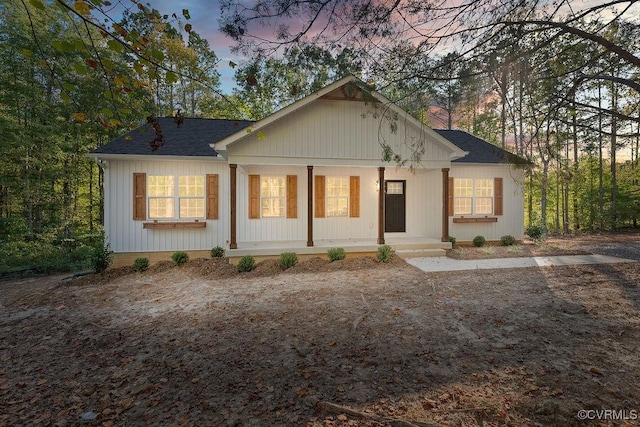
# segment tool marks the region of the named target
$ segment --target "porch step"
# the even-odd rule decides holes
[[[401,250],[397,250],[395,251],[397,255],[404,259],[410,258],[429,257],[442,257],[446,256],[446,249],[403,249]]]
[[[439,249],[451,249],[451,242],[433,242],[429,243],[419,242],[411,243],[395,242],[391,241],[386,243],[391,246],[397,251],[416,250]]]

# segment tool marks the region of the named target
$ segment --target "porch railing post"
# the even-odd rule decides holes
[[[449,177],[449,168],[442,168],[442,195],[443,193],[442,202],[442,233],[441,242],[449,242]]]
[[[308,200],[307,213],[307,246],[310,247],[314,246],[313,237],[313,166],[307,166],[307,196]]]
[[[385,244],[384,232],[385,214],[384,210],[385,192],[384,185],[385,167],[379,167],[378,170],[379,175],[378,180],[378,235],[377,244]]]
[[[237,221],[236,215],[237,197],[237,183],[236,179],[237,173],[237,164],[229,164],[230,170],[230,236],[229,249],[237,249],[236,233]]]

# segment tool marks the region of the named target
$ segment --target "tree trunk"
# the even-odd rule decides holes
[[[564,164],[561,170],[562,171],[562,175],[563,205],[563,233],[568,235],[569,231],[569,209],[570,211],[569,202],[569,188],[571,181],[569,163],[569,142],[568,140],[564,143],[565,151],[564,160]]]
[[[94,169],[94,162],[89,162],[89,193],[89,232],[93,234],[94,226],[94,202],[93,197],[94,199],[93,191]]]
[[[631,147],[632,149],[631,154],[631,158],[632,176],[636,176],[636,170],[638,166],[638,162],[640,158],[639,152],[640,146],[640,136],[637,136],[634,142],[631,143]],[[633,216],[632,220],[633,228],[637,228],[638,224],[638,210],[634,208],[633,212]],[[640,135],[640,122],[638,122],[638,135]],[[633,148],[635,144],[635,149]]]
[[[500,82],[499,82],[501,102],[500,122],[501,124],[501,145],[504,150],[506,147],[506,114],[507,92],[507,72],[503,69],[501,76]]]
[[[574,103],[572,115],[573,158],[573,170],[571,180],[573,184],[572,200],[573,204],[574,230],[579,231],[581,227],[579,213],[579,202],[578,195],[580,182],[576,178],[578,174],[579,170],[578,138],[577,123],[577,113],[575,103],[575,92],[574,94]]]
[[[548,231],[547,224],[547,198],[548,182],[549,160],[542,157],[541,159],[543,166],[543,170],[541,192],[541,225],[543,236],[546,236]]]
[[[611,227],[612,231],[615,231],[617,227],[617,205],[616,207],[617,197],[616,159],[617,143],[617,120],[615,114],[617,110],[617,90],[615,85],[612,81],[612,110],[613,112],[611,126]]]
[[[556,196],[555,205],[555,233],[558,234],[560,233],[560,217],[561,203],[560,192],[561,178],[560,165],[558,160],[556,167],[557,168],[556,173],[556,191],[555,198]]]
[[[593,203],[595,199],[594,191],[594,170],[593,172],[594,161],[592,153],[589,153],[588,163],[589,167],[589,231],[593,231],[595,222],[595,204]]]
[[[71,192],[71,184],[69,179],[70,167],[68,159],[65,159],[63,165],[65,173],[64,173],[62,189],[63,193],[62,196],[62,210],[63,216],[62,220],[63,224],[63,233],[65,238],[69,238],[71,234],[71,231],[69,226],[72,221],[71,212],[72,195]]]
[[[605,216],[604,211],[604,199],[603,176],[603,171],[604,167],[603,160],[603,134],[601,130],[598,136],[599,168],[599,189],[598,204],[600,212],[600,219],[599,230],[604,230],[605,226],[604,220]],[[599,129],[602,130],[602,115],[601,111],[602,107],[601,85],[602,84],[598,83],[598,101],[599,111],[598,115]]]

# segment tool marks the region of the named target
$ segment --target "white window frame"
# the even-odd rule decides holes
[[[147,180],[147,205],[148,219],[153,220],[203,219],[204,219],[206,211],[206,183],[205,176],[201,175],[148,175]],[[167,206],[171,206],[170,215],[160,216],[152,214],[156,210],[152,206],[154,200],[162,200],[166,200]],[[158,190],[153,190],[154,186],[160,188],[161,184],[156,184],[151,182],[158,178],[167,178],[168,183],[164,185],[167,194],[152,195]],[[201,214],[190,215],[182,210],[191,208],[182,204],[183,201],[196,201],[195,205],[191,209],[201,210]],[[197,206],[199,201],[202,207]]]
[[[260,175],[260,218],[284,218],[286,215],[287,191],[287,180],[285,175],[274,175],[268,176]],[[280,180],[282,181],[282,185],[274,188],[270,185],[267,185],[268,194],[264,194],[263,189],[263,182],[270,184],[272,184]],[[280,208],[279,214],[274,214],[274,203],[279,202]],[[282,194],[275,194],[275,188],[282,188]],[[272,213],[268,214],[265,214],[265,208]],[[265,206],[265,202],[267,203],[272,206]]]
[[[350,203],[350,177],[346,176],[327,176],[325,186],[325,217],[335,217],[340,218],[349,217]],[[337,194],[331,194],[330,188],[332,181],[339,181],[338,189],[339,193]],[[346,202],[346,209],[341,209],[339,205],[343,198]],[[341,192],[346,189],[345,193]]]
[[[469,178],[454,178],[454,193],[453,197],[454,201],[454,215],[493,215],[495,203],[495,196],[494,179],[488,178],[479,178],[475,179]]]

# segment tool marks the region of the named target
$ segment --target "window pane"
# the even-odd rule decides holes
[[[401,182],[387,182],[387,189],[386,193],[389,194],[399,194],[399,195],[403,194],[403,183]]]
[[[204,197],[205,189],[204,176],[179,176],[179,197]]]
[[[149,197],[166,196],[174,196],[174,176],[148,176],[148,187]]]
[[[493,179],[479,179],[475,181],[475,197],[493,197]]]
[[[326,215],[329,217],[344,217],[348,216],[349,186],[349,177],[327,177],[326,182]]]
[[[473,179],[462,179],[454,178],[454,197],[469,197],[473,196]]]
[[[492,198],[488,197],[483,197],[485,198],[476,198],[475,201],[475,213],[478,214],[491,214],[492,212]]]
[[[457,196],[454,200],[454,214],[466,215],[470,215],[472,212],[472,198],[457,198]]]
[[[261,207],[262,217],[280,217],[284,216],[285,208],[286,180],[284,176],[261,176]]]
[[[338,197],[327,198],[327,210],[326,215],[329,217],[344,217],[348,216],[348,198],[344,197],[336,198]]]
[[[174,198],[149,198],[149,218],[174,218]]]
[[[204,217],[204,198],[183,198],[179,200],[180,209],[179,207],[180,214],[180,218],[200,218]]]
[[[263,176],[261,179],[261,197],[284,197],[285,193],[285,177],[276,177]]]
[[[284,216],[284,198],[273,197],[275,198],[262,198],[262,217],[279,217]]]
[[[326,186],[327,196],[330,197],[348,197],[349,193],[349,179],[346,177],[328,177]]]

